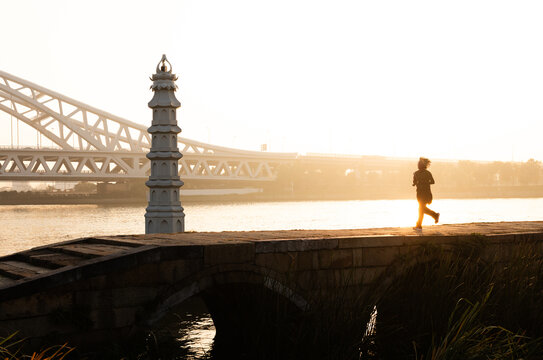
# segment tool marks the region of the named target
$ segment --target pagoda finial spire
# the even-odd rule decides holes
[[[162,72],[166,72],[170,73],[172,72],[172,68],[171,64],[167,59],[166,55],[164,54],[163,54],[161,59],[157,65],[156,69],[156,73]],[[166,62],[167,64],[169,66],[166,66]],[[165,70],[168,69],[170,70]]]

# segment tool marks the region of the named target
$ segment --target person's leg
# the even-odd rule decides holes
[[[422,223],[424,214],[424,210],[426,207],[426,206],[423,202],[419,202],[419,216],[416,225],[417,228],[421,228],[422,227]]]
[[[433,217],[437,224],[439,217],[439,213],[435,212],[430,209],[425,205],[424,206],[424,213],[429,215]]]

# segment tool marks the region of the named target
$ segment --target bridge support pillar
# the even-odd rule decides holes
[[[174,93],[177,87],[175,83],[177,76],[173,74],[171,65],[164,54],[156,69],[156,73],[152,77],[153,83],[152,88],[154,95],[148,105],[153,111],[152,126],[148,128],[152,141],[150,152],[146,156],[151,162],[151,174],[146,184],[149,188],[149,201],[145,216],[145,233],[175,233],[184,231],[184,213],[179,198],[179,189],[183,184],[178,175],[178,162],[182,155],[179,151],[177,143],[177,134],[181,132],[176,119],[176,109],[181,106]]]

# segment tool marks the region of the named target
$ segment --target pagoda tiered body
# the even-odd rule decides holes
[[[178,161],[182,156],[178,148],[177,135],[182,130],[177,126],[176,109],[181,106],[174,93],[177,88],[175,84],[177,77],[173,74],[171,65],[164,55],[157,66],[156,72],[152,77],[153,83],[151,87],[154,92],[154,96],[148,105],[152,110],[153,114],[152,126],[148,128],[152,141],[151,147],[147,157],[151,162],[151,174],[146,184],[149,188],[149,201],[145,216],[145,233],[175,233],[184,231],[184,214],[179,197],[179,190],[183,183],[178,176]]]

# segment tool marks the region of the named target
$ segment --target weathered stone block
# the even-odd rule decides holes
[[[160,268],[159,263],[151,263],[147,264],[141,265],[130,270],[121,272],[117,274],[113,273],[107,278],[108,286],[112,287],[133,286],[151,286],[156,285],[164,280],[160,276]]]
[[[296,273],[295,280],[296,283],[301,289],[306,290],[312,289],[314,284],[316,280],[316,272],[312,271],[301,271]]]
[[[295,267],[295,258],[296,254],[292,253],[266,253],[262,254],[255,254],[255,265],[260,266],[270,269],[283,273],[290,271],[294,271]]]
[[[353,280],[354,273],[353,269],[335,269],[334,271],[333,269],[334,277],[334,285],[337,289],[342,291],[352,285],[353,285],[354,278]]]
[[[339,285],[351,287],[352,286],[357,286],[362,283],[356,271],[360,268],[356,268],[352,267],[353,268],[344,269],[340,270],[343,272],[343,279],[341,284]]]
[[[364,277],[366,272],[366,268],[354,268],[351,275],[353,286],[360,285],[364,283]]]
[[[116,308],[119,307],[127,307],[142,306],[147,303],[153,300],[157,295],[157,289],[152,287],[127,287],[125,288],[118,288],[112,290],[112,306]]]
[[[384,266],[382,267],[373,267],[357,268],[353,270],[352,275],[352,281],[353,285],[368,285],[374,282],[388,267]]]
[[[236,244],[218,244],[206,246],[204,250],[204,262],[205,266],[224,263],[237,263],[252,262],[255,254],[255,248],[254,243],[240,243]]]
[[[102,276],[98,276],[92,277],[87,280],[82,280],[78,281],[78,286],[74,288],[74,290],[79,291],[97,289],[103,289],[108,287],[109,278],[111,278],[111,276],[101,275]]]
[[[353,266],[356,267],[360,267],[364,266],[363,263],[363,255],[362,255],[365,250],[365,248],[357,248],[352,250],[353,262]]]
[[[324,239],[310,239],[292,240],[288,241],[288,251],[305,251],[327,249],[334,249],[338,247],[338,239],[330,238],[326,238]]]
[[[380,277],[387,268],[386,266],[381,266],[383,267],[376,267],[364,268],[364,272],[363,283],[365,285],[367,285],[371,284]]]
[[[406,236],[373,236],[371,237],[349,238],[342,238],[338,239],[340,249],[343,248],[380,247],[391,246],[400,246],[406,243]]]
[[[419,247],[420,246],[414,245],[405,245],[399,247],[399,252],[400,256],[408,256],[414,254],[414,252],[416,252]]]
[[[123,308],[118,308],[114,309],[114,315],[115,319],[114,323],[116,328],[119,328],[133,325],[136,323],[140,313],[143,311],[143,307],[125,307]]]
[[[319,264],[319,269],[325,269],[340,268],[351,267],[353,264],[353,249],[337,249],[335,250],[321,250],[318,252]]]
[[[381,266],[390,264],[400,254],[399,247],[385,247],[381,248],[364,248],[362,252],[362,264],[357,264],[354,266],[360,266],[364,267],[369,266]]]
[[[202,269],[203,265],[203,261],[200,259],[184,259],[182,260],[164,261],[159,264],[159,268],[160,276],[163,282],[169,283],[173,283],[181,280],[188,276],[197,272]]]
[[[316,250],[327,249],[333,249],[338,247],[338,239],[332,238],[325,238],[323,239],[296,239],[284,240],[262,241],[255,242],[255,252],[258,253],[283,252],[292,252]]]
[[[255,266],[252,264],[221,264],[217,265],[217,271],[220,272],[230,272],[235,271],[250,272],[255,271]]]
[[[322,290],[326,289],[335,288],[336,286],[336,275],[334,274],[334,270],[317,270],[316,273],[316,278],[312,287],[314,289],[322,289]]]
[[[301,252],[296,253],[295,262],[296,260],[296,269],[300,271],[307,270],[318,269],[319,265],[319,256],[317,251],[307,251]]]
[[[262,240],[254,243],[255,245],[255,253],[260,253],[283,252],[287,252],[288,250],[288,242],[292,240],[278,240],[272,241]]]
[[[88,313],[88,317],[92,325],[92,329],[111,329],[115,327],[115,313],[113,308],[93,310]]]
[[[88,307],[92,309],[109,308],[113,307],[113,298],[112,289],[106,288],[101,290],[83,291],[75,292],[75,304],[79,306],[84,306]]]
[[[0,320],[31,316],[36,316],[42,314],[47,314],[60,307],[68,307],[73,305],[74,301],[73,293],[69,292],[54,292],[50,293],[37,293],[33,295],[21,298],[0,302]]]
[[[199,259],[203,257],[204,249],[204,245],[188,245],[184,246],[164,246],[161,248],[161,252],[160,256],[162,261],[172,260],[187,259]]]
[[[243,283],[257,284],[263,282],[263,277],[259,277],[258,275],[247,272],[242,272],[237,271],[233,272],[228,272],[222,273],[220,277],[221,281],[216,282],[226,284]]]

